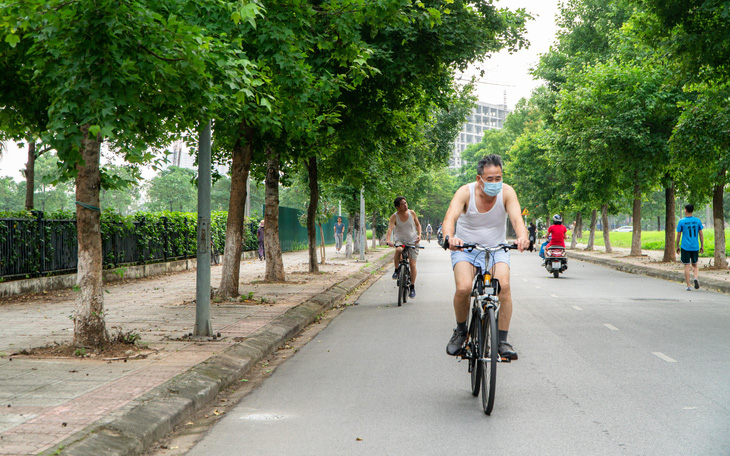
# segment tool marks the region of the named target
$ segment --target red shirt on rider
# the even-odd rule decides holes
[[[550,241],[547,247],[554,246],[559,246],[565,248],[565,236],[568,229],[561,223],[557,223],[552,225],[548,228],[547,232],[550,237]]]

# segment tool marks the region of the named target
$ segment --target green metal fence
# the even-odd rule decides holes
[[[308,242],[307,229],[299,221],[299,216],[304,211],[286,207],[279,207],[279,238],[282,252],[308,249]],[[334,243],[334,227],[338,216],[334,215],[323,227],[325,240],[325,244],[329,245]],[[319,226],[316,229],[316,242],[318,246],[321,241]],[[347,230],[348,219],[343,216],[342,218]]]

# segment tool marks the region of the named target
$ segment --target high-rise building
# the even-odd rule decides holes
[[[484,131],[492,129],[502,129],[504,121],[509,112],[505,105],[498,105],[480,102],[477,102],[477,106],[469,117],[454,141],[453,152],[449,162],[449,168],[459,168],[462,164],[461,153],[471,144],[476,144],[482,141]]]

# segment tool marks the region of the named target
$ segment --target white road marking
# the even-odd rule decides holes
[[[665,361],[671,363],[677,362],[678,361],[660,352],[652,352],[652,354]]]
[[[572,306],[575,310],[582,311],[583,309],[578,306]]]
[[[687,407],[683,407],[682,410],[697,410],[698,408],[699,407],[689,406],[685,406]]]
[[[551,294],[551,297],[558,298],[558,296],[554,294]]]
[[[242,416],[239,418],[243,420],[264,421],[275,421],[280,420],[285,418],[285,415],[272,414],[268,414],[264,413],[262,414],[254,414],[246,416]]]
[[[604,324],[604,326],[613,331],[619,331],[619,329],[614,326],[610,324]]]
[[[542,287],[535,285],[535,289],[536,288],[540,289]]]

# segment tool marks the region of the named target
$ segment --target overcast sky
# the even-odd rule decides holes
[[[521,98],[529,98],[531,91],[540,85],[540,81],[533,80],[529,73],[529,69],[535,66],[539,59],[540,54],[547,52],[552,44],[557,30],[555,23],[559,0],[497,0],[497,6],[511,9],[524,8],[534,16],[535,20],[529,22],[527,26],[527,37],[531,44],[529,49],[511,55],[506,52],[499,53],[486,60],[480,65],[474,67],[471,73],[478,74],[478,67],[486,69],[485,75],[477,85],[477,94],[480,101],[493,104],[503,104],[506,90],[506,103],[510,111]],[[11,176],[17,181],[24,180],[20,172],[27,160],[27,148],[21,151],[12,143],[9,148],[0,160],[0,176]]]

